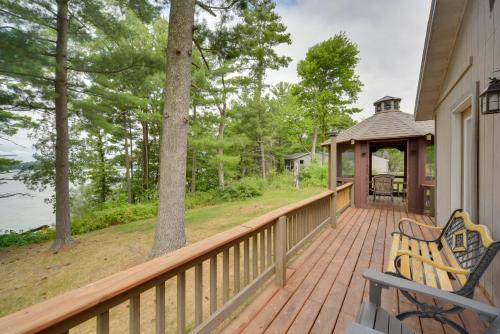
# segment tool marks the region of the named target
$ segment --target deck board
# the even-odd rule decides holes
[[[365,268],[383,271],[387,267],[391,242],[391,233],[396,229],[399,218],[408,216],[402,206],[381,205],[365,209],[348,208],[341,216],[335,229],[328,227],[289,264],[286,285],[281,289],[271,283],[237,316],[220,332],[227,333],[243,332],[250,333],[343,333],[349,321],[354,320],[362,301],[368,298],[369,284],[360,276]],[[396,314],[401,311],[414,309],[413,305],[394,289],[382,290],[382,306],[391,314]],[[450,329],[431,319],[410,318],[404,322],[418,333],[451,333]],[[468,313],[454,318],[458,323],[466,325],[472,334],[484,329],[476,315]],[[411,232],[423,237],[431,237],[433,232],[418,228]],[[431,224],[434,220],[428,216],[410,215],[410,217]],[[483,297],[480,291],[478,300]]]

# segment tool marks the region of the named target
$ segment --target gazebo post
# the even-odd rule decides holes
[[[336,228],[336,199],[337,193],[336,188],[337,188],[336,184],[337,176],[337,161],[336,163],[337,158],[336,154],[337,148],[336,140],[337,134],[333,129],[330,133],[329,154],[328,159],[329,163],[328,168],[328,183],[329,189],[335,191],[330,198],[330,211],[331,223],[332,227]]]

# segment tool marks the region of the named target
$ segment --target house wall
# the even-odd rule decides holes
[[[461,168],[460,153],[461,127],[461,112],[471,108],[475,131],[469,144],[474,156],[478,156],[478,161],[469,161],[472,170],[471,187],[473,195],[471,214],[477,222],[488,226],[494,239],[500,240],[500,115],[480,115],[477,104],[478,93],[486,88],[493,71],[500,69],[500,1],[496,1],[494,10],[490,13],[488,0],[469,0],[459,31],[441,92],[435,117],[436,125],[436,179],[437,191],[436,216],[438,224],[444,224],[452,211],[461,205],[460,192]],[[500,280],[493,281],[493,277],[500,277],[500,256],[498,256],[484,277],[482,284],[496,305],[500,306]]]

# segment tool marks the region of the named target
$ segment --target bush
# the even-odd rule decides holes
[[[312,164],[302,170],[300,176],[301,186],[309,186],[328,187],[328,165]]]
[[[188,193],[186,194],[185,205],[186,209],[192,209],[198,207],[202,207],[204,206],[217,204],[219,201],[217,196],[218,192],[216,191],[208,191],[206,192],[202,192]]]
[[[80,234],[89,232],[111,226],[154,217],[157,213],[157,202],[152,202],[148,203],[144,203],[131,205],[127,204],[123,204],[113,207],[108,207],[104,209],[88,212],[82,216],[74,218],[72,222],[72,232],[75,234]]]
[[[256,197],[261,196],[266,185],[266,181],[259,178],[252,177],[248,177],[240,180],[235,183],[228,186],[225,190],[221,192],[221,196],[223,199],[230,200],[244,199]]]
[[[15,246],[19,246],[28,244],[37,243],[48,240],[53,239],[55,235],[54,229],[48,228],[48,227],[37,231],[31,232],[18,233],[14,231],[10,231],[7,233],[0,235],[0,248],[4,247]]]

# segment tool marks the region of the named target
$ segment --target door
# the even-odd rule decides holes
[[[472,134],[473,134],[471,109],[469,108],[462,113],[462,126],[461,159],[461,205],[464,210],[470,212],[471,208],[471,187],[472,183],[471,172],[472,172],[471,165],[473,160],[472,157]]]

